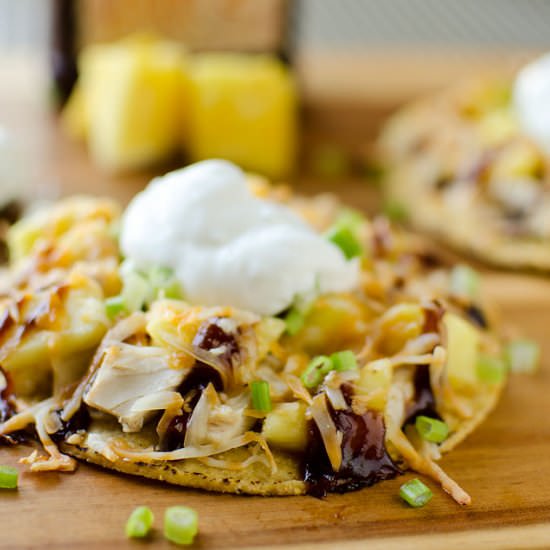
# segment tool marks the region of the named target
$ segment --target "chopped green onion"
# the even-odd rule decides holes
[[[342,208],[339,213],[336,220],[335,225],[349,227],[353,231],[357,230],[366,220],[365,216],[359,211],[351,208]]]
[[[334,353],[330,356],[333,365],[333,369],[337,371],[344,371],[351,370],[359,368],[357,362],[355,355],[352,351],[347,350]]]
[[[504,379],[506,372],[506,366],[501,359],[489,356],[483,355],[478,358],[476,368],[477,376],[480,381],[490,384],[495,384],[499,383]]]
[[[382,208],[383,212],[387,218],[394,222],[401,222],[406,220],[408,216],[407,210],[404,204],[394,199],[388,200],[384,203]]]
[[[107,315],[110,319],[114,319],[116,317],[126,309],[124,298],[119,295],[105,299],[105,310]]]
[[[176,278],[172,269],[165,267],[156,266],[149,271],[148,278],[153,290],[153,296],[158,297],[177,299],[181,299],[182,295],[181,286]]]
[[[305,317],[303,312],[296,307],[292,307],[288,312],[285,317],[286,331],[290,336],[297,334],[302,328],[305,322]]]
[[[450,277],[450,290],[452,294],[469,298],[474,298],[478,295],[480,283],[479,276],[473,269],[465,265],[457,265],[452,269]]]
[[[380,187],[383,179],[386,174],[386,168],[381,164],[370,161],[364,165],[365,175],[368,183],[373,186]]]
[[[150,298],[152,293],[152,289],[150,283],[141,274],[136,271],[129,271],[123,275],[123,287],[121,295],[125,302],[127,309],[132,312],[141,310],[143,306]]]
[[[255,410],[262,412],[267,412],[271,411],[272,407],[270,395],[270,387],[268,382],[261,380],[251,382],[251,393],[252,405]]]
[[[349,156],[343,148],[332,145],[326,144],[319,146],[313,150],[310,159],[310,167],[314,175],[325,178],[333,178],[346,176],[350,169],[350,163]]]
[[[126,535],[129,538],[142,538],[147,536],[150,531],[154,521],[154,516],[150,508],[146,506],[139,506],[133,510],[127,521],[125,529]]]
[[[515,340],[517,341],[510,342],[506,348],[505,354],[509,369],[513,372],[521,372],[532,373],[538,368],[540,359],[540,348],[537,343],[529,340]]]
[[[17,488],[18,484],[18,471],[16,468],[9,466],[0,466],[0,489],[13,489]]]
[[[447,439],[449,430],[446,423],[436,419],[421,415],[416,418],[415,425],[420,436],[425,440],[436,443],[440,443]]]
[[[326,238],[341,249],[345,257],[349,260],[362,254],[362,247],[351,228],[343,225],[336,224],[326,232]]]
[[[399,494],[403,500],[413,507],[422,507],[430,501],[433,495],[430,489],[423,483],[419,479],[415,478],[403,484],[400,488]]]
[[[306,369],[302,374],[301,377],[302,382],[307,389],[312,389],[318,386],[324,379],[327,374],[334,368],[331,358],[322,355],[316,357],[311,360]]]
[[[188,545],[192,543],[198,531],[198,515],[196,511],[191,508],[183,506],[174,506],[166,509],[164,517],[164,536],[170,541],[176,544],[183,545]]]

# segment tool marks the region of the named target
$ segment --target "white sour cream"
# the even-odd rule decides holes
[[[168,174],[155,180],[132,200],[123,217],[121,236],[122,251],[138,268],[147,269],[155,265],[173,268],[183,288],[186,301],[208,306],[226,305],[255,312],[262,315],[274,315],[289,307],[297,296],[353,290],[358,284],[359,268],[357,261],[347,261],[340,249],[319,235],[287,207],[254,197],[248,189],[244,173],[234,165],[224,160],[208,160]]]
[[[519,73],[514,86],[514,106],[520,123],[525,133],[550,155],[550,52],[524,67]]]

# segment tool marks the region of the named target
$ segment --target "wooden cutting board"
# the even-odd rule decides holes
[[[459,548],[466,544],[474,548],[550,548],[550,416],[548,408],[550,389],[550,341],[547,336],[550,323],[550,281],[526,276],[494,273],[486,275],[485,286],[495,302],[499,302],[504,324],[540,341],[544,355],[543,368],[535,375],[513,376],[497,408],[479,430],[441,461],[441,465],[472,495],[472,506],[461,508],[429,480],[424,480],[433,490],[435,498],[423,509],[410,509],[397,496],[400,484],[414,476],[410,473],[360,492],[329,496],[323,500],[307,497],[268,498],[211,494],[178,488],[116,474],[83,464],[74,474],[21,474],[19,490],[0,492],[1,548],[136,548],[138,544],[124,538],[124,523],[134,506],[145,504],[152,508],[157,518],[152,547],[167,547],[160,530],[164,508],[180,503],[194,507],[200,515],[200,532],[195,548],[367,548]],[[0,449],[0,464],[16,464],[18,458],[30,452],[30,448]]]
[[[485,277],[486,291],[500,308],[505,327],[537,340],[543,348],[543,365],[535,376],[513,376],[497,408],[478,430],[440,463],[472,496],[473,504],[462,509],[429,480],[425,480],[434,492],[434,498],[424,509],[410,509],[397,496],[400,484],[414,476],[410,474],[355,493],[332,495],[323,500],[307,497],[266,498],[209,494],[120,475],[83,464],[75,474],[33,474],[22,471],[18,491],[0,491],[0,548],[74,549],[173,547],[161,537],[162,513],[168,505],[182,504],[194,507],[200,515],[200,533],[193,548],[326,549],[386,549],[539,548],[550,548],[550,340],[547,335],[550,324],[550,280],[531,276],[488,272]],[[114,179],[101,174],[88,162],[82,148],[67,142],[58,132],[51,116],[32,101],[21,101],[32,95],[29,85],[20,88],[21,94],[12,93],[17,87],[17,71],[6,82],[12,82],[11,93],[0,89],[0,114],[17,135],[25,140],[34,181],[56,184],[60,193],[85,192],[114,195],[124,201],[147,182],[147,176]],[[151,507],[156,515],[156,530],[148,542],[126,541],[123,527],[131,510],[142,503]],[[376,206],[364,185],[349,183],[335,188],[349,203],[371,210]],[[28,447],[13,449],[0,448],[0,464],[17,464],[17,460],[31,451]],[[307,192],[317,191],[330,185],[311,181],[300,188]],[[51,193],[38,185],[36,195]]]

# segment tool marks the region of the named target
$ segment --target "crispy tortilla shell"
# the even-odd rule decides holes
[[[62,443],[61,450],[74,457],[108,469],[182,486],[216,492],[269,496],[291,496],[306,494],[306,485],[302,478],[301,466],[298,458],[293,455],[272,450],[277,466],[275,474],[263,463],[254,463],[243,469],[233,469],[213,467],[195,459],[190,459],[175,461],[138,461],[134,462],[122,459],[112,461],[106,458],[100,451],[102,447],[112,441],[122,441],[130,448],[144,449],[151,448],[157,439],[152,430],[144,430],[138,433],[123,433],[115,419],[94,420],[82,441],[77,444]],[[441,445],[440,450],[444,453],[453,449],[480,425],[496,405],[504,384],[487,387],[487,392],[479,393],[469,401],[475,413],[469,418],[460,420],[456,418],[456,427],[449,438]],[[242,462],[250,455],[245,448],[237,448],[216,456],[215,458],[235,462]]]

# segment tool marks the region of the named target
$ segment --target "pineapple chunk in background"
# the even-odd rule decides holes
[[[222,53],[198,54],[192,62],[191,83],[190,135],[189,144],[192,161],[210,158],[223,158],[234,162],[246,170],[254,171],[273,178],[279,178],[288,175],[292,170],[296,145],[296,90],[290,73],[282,63],[272,56]]]
[[[176,153],[180,147],[185,129],[185,111],[188,93],[187,58],[184,50],[179,44],[159,40],[149,36],[137,36],[112,44],[101,44],[90,46],[83,51],[79,60],[80,80],[65,113],[64,124],[73,135],[87,138],[91,155],[97,164],[110,171],[122,171],[139,169],[163,162]]]

